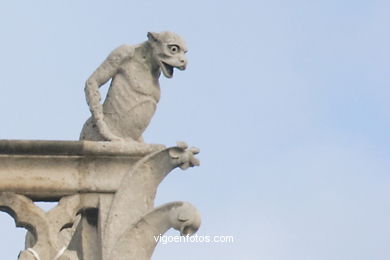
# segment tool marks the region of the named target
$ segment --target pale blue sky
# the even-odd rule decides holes
[[[234,244],[180,244],[158,245],[153,259],[338,260],[390,260],[390,101],[390,36],[390,1],[285,0],[271,1],[112,1],[38,0],[33,1],[3,1],[0,5],[0,67],[2,98],[0,104],[2,122],[0,139],[48,139],[75,140],[89,112],[84,99],[84,81],[112,49],[124,43],[135,44],[146,40],[147,31],[173,30],[185,38],[189,47],[187,71],[177,71],[173,79],[161,79],[162,99],[152,123],[145,135],[145,141],[172,145],[180,139],[200,148],[201,167],[182,172],[176,169],[160,186],[156,204],[179,200],[191,201],[202,212],[203,222],[199,235],[234,235]],[[14,228],[12,219],[3,212],[0,216],[0,259],[14,259],[23,245],[23,230]]]

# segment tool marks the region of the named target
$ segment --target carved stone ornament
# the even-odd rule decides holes
[[[187,64],[185,43],[177,34],[170,32],[148,33],[148,40],[135,46],[123,45],[114,50],[87,80],[85,87],[86,98],[92,115],[86,122],[80,136],[80,141],[50,141],[0,140],[0,210],[6,212],[14,218],[17,227],[23,227],[27,229],[25,248],[19,255],[19,260],[145,260],[150,259],[157,244],[156,237],[165,233],[168,229],[173,228],[179,231],[181,235],[192,235],[198,230],[201,222],[199,212],[189,202],[173,202],[154,208],[154,201],[157,189],[162,180],[174,169],[178,167],[184,170],[199,165],[199,160],[194,156],[200,151],[196,147],[189,148],[185,142],[178,142],[176,146],[167,148],[163,145],[143,143],[142,135],[154,113],[160,97],[159,77],[162,71],[165,77],[172,78],[175,67],[183,71]],[[35,205],[34,201],[58,201],[59,205],[47,212]],[[111,79],[111,84],[105,101],[101,104],[99,88]]]

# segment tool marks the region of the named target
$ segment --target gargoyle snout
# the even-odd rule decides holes
[[[190,236],[197,232],[201,224],[201,218],[199,213],[195,207],[194,207],[190,204],[186,202],[182,202],[184,203],[179,207],[174,209],[171,216],[172,217],[171,222],[172,223],[172,227],[179,231],[182,236]]]
[[[178,69],[183,70],[185,70],[187,65],[187,59],[185,57],[181,57],[179,61],[181,65],[178,67]]]
[[[196,221],[193,223],[183,224],[181,228],[180,229],[180,235],[183,236],[190,236],[196,233],[198,230],[200,226],[200,222],[196,222]]]

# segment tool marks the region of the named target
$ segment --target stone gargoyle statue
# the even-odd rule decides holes
[[[147,33],[148,40],[140,44],[132,46],[128,45],[123,45],[112,51],[106,59],[86,81],[85,92],[88,105],[92,115],[85,123],[80,136],[80,140],[103,141],[116,141],[139,142],[143,143],[142,134],[147,127],[156,109],[156,105],[160,98],[160,92],[159,79],[161,72],[169,79],[173,76],[174,68],[185,70],[187,63],[186,54],[187,50],[184,40],[176,34],[168,31],[160,33]],[[103,105],[100,103],[101,99],[99,88],[111,79],[111,83],[108,93]]]
[[[167,148],[154,144],[145,144],[142,139],[142,134],[150,122],[160,97],[159,78],[162,72],[168,79],[173,76],[174,68],[185,70],[187,63],[185,42],[176,34],[171,32],[153,33],[148,32],[148,41],[133,46],[123,45],[114,50],[87,80],[85,87],[86,98],[92,115],[84,125],[79,141],[15,140],[0,140],[0,210],[10,214],[15,220],[16,226],[28,229],[25,246],[19,255],[18,260],[150,260],[158,241],[154,238],[163,235],[170,227],[178,230],[182,236],[192,235],[199,229],[201,222],[200,214],[194,206],[187,202],[171,202],[155,208],[154,202],[158,187],[171,171],[178,167],[183,170],[200,164],[195,156],[200,150],[179,141],[176,146]],[[36,206],[35,201],[57,201],[58,205],[47,212]],[[107,96],[102,105],[99,88],[111,80]]]

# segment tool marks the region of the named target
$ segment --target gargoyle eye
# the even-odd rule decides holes
[[[174,54],[178,53],[180,48],[178,47],[180,46],[174,45],[170,45],[169,48],[171,53]]]

